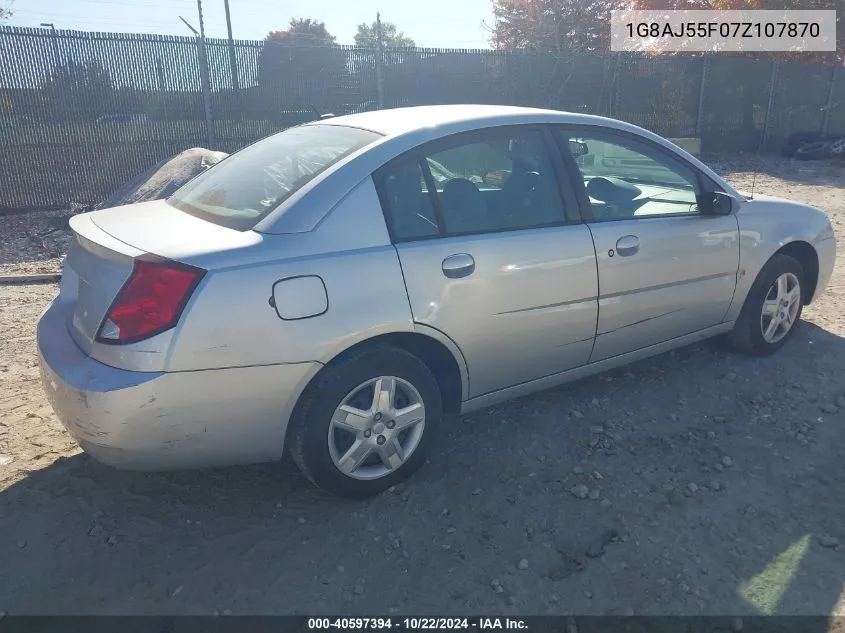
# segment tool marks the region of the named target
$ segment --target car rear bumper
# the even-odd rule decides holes
[[[60,420],[84,450],[99,461],[114,467],[137,470],[161,470],[243,464],[277,460],[282,456],[287,423],[298,396],[320,367],[319,362],[183,372],[132,372],[107,366],[85,355],[71,338],[66,325],[69,306],[57,300],[47,308],[38,323],[37,340],[42,382],[49,401]]]

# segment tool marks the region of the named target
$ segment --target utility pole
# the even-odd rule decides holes
[[[207,137],[208,149],[213,149],[215,144],[214,139],[213,121],[211,104],[210,85],[208,73],[208,64],[206,52],[204,29],[204,24],[202,10],[202,0],[197,0],[199,23],[200,28],[199,32],[183,17],[179,16],[181,21],[195,34],[197,40],[199,69],[203,96]]]
[[[383,109],[384,105],[383,78],[383,48],[382,33],[380,17],[380,13],[377,11],[376,24],[376,58],[375,62],[376,66],[377,90],[377,103],[378,109]]]
[[[51,28],[51,39],[53,51],[54,63],[54,68],[58,68],[60,65],[60,55],[59,51],[58,42],[57,32],[54,23],[41,23],[40,26],[46,28]]]
[[[225,15],[227,25],[229,54],[231,71],[232,86],[235,91],[239,91],[239,83],[235,48],[233,38],[232,26],[230,12],[229,0],[224,0]]]

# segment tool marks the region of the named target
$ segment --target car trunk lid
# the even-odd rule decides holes
[[[154,359],[162,359],[169,341],[168,334],[159,335],[141,342],[117,347],[96,341],[97,334],[113,303],[132,274],[136,258],[150,255],[187,264],[199,260],[205,269],[217,263],[216,252],[253,244],[258,235],[251,232],[238,232],[186,214],[159,200],[75,215],[70,221],[73,237],[65,264],[60,299],[76,303],[70,313],[68,327],[75,341],[85,353],[107,364],[126,369],[159,370],[158,366],[151,365]]]
[[[70,245],[64,267],[60,296],[61,300],[76,303],[69,317],[71,321],[68,326],[75,341],[86,354],[91,354],[95,336],[112,302],[131,274],[135,257],[142,255],[142,251],[116,239],[103,231],[91,220],[90,213],[71,217],[70,224],[74,238]]]

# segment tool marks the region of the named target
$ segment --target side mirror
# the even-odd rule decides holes
[[[568,141],[570,154],[574,157],[584,156],[589,154],[589,148],[585,142],[579,140],[571,139]]]
[[[726,193],[717,191],[718,192],[709,192],[699,195],[697,201],[698,210],[703,215],[729,215],[735,213],[739,210],[741,204],[740,200]]]

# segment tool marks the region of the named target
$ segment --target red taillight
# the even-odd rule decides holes
[[[98,342],[110,344],[122,344],[135,342],[154,336],[175,326],[192,293],[205,274],[204,270],[174,262],[136,260],[132,273],[112,304],[100,328],[96,338]]]

